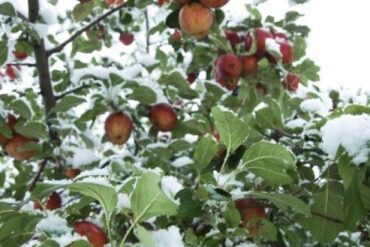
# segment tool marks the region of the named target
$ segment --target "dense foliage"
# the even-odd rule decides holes
[[[113,0],[46,1],[28,0],[28,15],[24,14],[13,1],[0,4],[0,145],[0,246],[74,246],[321,246],[367,246],[370,242],[369,230],[370,190],[370,97],[364,93],[350,95],[340,90],[323,91],[319,84],[319,67],[306,56],[306,40],[310,29],[297,23],[301,15],[294,11],[286,13],[285,19],[277,20],[271,16],[263,17],[256,6],[245,4],[246,19],[239,20],[214,4],[237,0],[201,0],[183,5],[187,1]]]

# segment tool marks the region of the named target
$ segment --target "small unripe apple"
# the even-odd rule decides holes
[[[64,174],[67,178],[72,179],[73,179],[77,176],[78,176],[81,171],[80,169],[68,168],[66,170],[65,168]]]
[[[282,57],[282,59],[283,63],[290,64],[294,61],[293,60],[292,46],[290,42],[285,41],[285,42],[280,43],[280,50]]]
[[[266,40],[270,38],[273,39],[273,36],[271,32],[270,31],[263,28],[256,28],[255,31],[257,46],[257,52],[260,53],[264,53],[266,50]]]
[[[17,120],[15,116],[11,114],[8,114],[6,123],[9,128],[13,131],[13,129],[17,122]],[[0,145],[4,145],[8,143],[11,140],[7,138],[1,134],[0,135]]]
[[[82,236],[86,236],[86,237],[91,244],[95,247],[105,247],[103,246],[109,242],[109,241],[106,234],[105,233],[102,228],[89,221],[83,220],[78,222],[74,223],[74,228],[76,232]]]
[[[150,111],[149,112],[149,118],[154,127],[159,130],[164,132],[169,131],[171,131],[176,126],[177,122],[177,115],[174,109],[169,105],[165,103],[160,103],[151,107]]]
[[[34,150],[21,151],[17,149],[21,148],[27,144],[32,143],[36,143],[36,141],[32,140],[20,135],[15,135],[6,145],[6,149],[9,156],[14,158],[15,159],[20,161],[29,159],[30,158],[35,155],[36,151]]]
[[[20,51],[14,51],[12,52],[16,59],[21,60],[25,60],[23,59],[27,58],[28,54],[26,52]]]
[[[113,5],[119,5],[125,2],[123,1],[125,0],[105,0],[106,3],[109,7]]]
[[[188,73],[187,76],[187,81],[191,84],[196,80],[197,76],[197,74],[193,72],[194,73]]]
[[[121,43],[125,45],[129,45],[133,43],[134,39],[134,35],[132,33],[122,32],[124,33],[120,33],[120,35],[119,39]]]
[[[5,72],[8,77],[13,80],[17,78],[17,74],[13,66],[8,64],[7,63]]]
[[[197,38],[203,38],[207,35],[211,28],[213,23],[214,18],[212,10],[206,7],[201,4],[196,2],[192,2],[183,6],[180,11],[179,15],[179,19],[180,27],[188,34]]]
[[[283,85],[288,91],[293,92],[297,91],[298,87],[299,87],[300,79],[298,75],[292,73],[288,73],[285,78],[283,82]]]
[[[160,6],[164,5],[164,4],[169,2],[169,0],[158,0],[158,5]]]
[[[173,32],[172,37],[174,41],[179,43],[180,41],[181,43],[182,35],[182,34],[180,30],[179,29],[175,29],[174,34]]]
[[[226,54],[222,55],[217,59],[216,64],[216,70],[217,72],[222,78],[227,79],[233,79],[237,78],[241,75],[242,69],[242,64],[238,56],[235,55],[231,53]]]
[[[260,230],[259,219],[264,219],[266,218],[266,214],[263,206],[257,201],[251,198],[244,198],[235,201],[235,205],[241,214],[244,227],[248,230],[250,235],[254,236],[258,234],[259,234]]]
[[[60,196],[59,193],[55,192],[53,192],[48,198],[44,206],[44,208],[49,210],[53,210],[57,209],[61,207],[62,201]],[[35,202],[34,205],[34,209],[44,210],[43,209],[43,208],[40,203],[41,202]]]
[[[253,75],[257,74],[258,70],[258,59],[254,56],[241,56],[240,58],[242,66],[242,76],[246,76]]]
[[[119,113],[114,113],[108,116],[108,117],[105,121],[105,134],[109,141],[117,145],[121,145],[127,142],[131,134],[133,127],[131,119],[125,114],[121,112],[117,112]]]
[[[205,6],[209,8],[220,8],[225,5],[230,1],[228,0],[200,0],[201,3]]]
[[[232,91],[236,89],[237,89],[239,80],[239,78],[227,78],[223,77],[216,69],[215,78],[216,82],[218,82],[221,86],[226,88],[227,89]]]
[[[239,36],[235,31],[231,31],[225,30],[224,32],[227,39],[229,40],[230,44],[234,46],[241,42],[241,38]]]

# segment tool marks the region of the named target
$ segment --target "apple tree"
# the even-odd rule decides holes
[[[363,92],[351,94],[343,90],[325,90],[320,86],[319,68],[306,54],[306,40],[311,29],[299,23],[300,12],[288,11],[282,19],[261,15],[257,4],[233,0],[41,0],[15,1],[5,0],[0,3],[0,229],[0,246],[84,247],[131,246],[364,246],[370,245],[369,224],[370,196],[370,96]],[[235,15],[232,4],[237,4],[244,16]],[[306,1],[290,1],[300,5]]]

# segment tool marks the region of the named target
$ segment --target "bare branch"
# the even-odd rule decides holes
[[[150,37],[149,30],[150,32],[149,28],[150,30],[149,19],[148,10],[145,10],[145,15],[146,31],[146,52],[149,53],[150,43]]]
[[[36,67],[36,63],[9,63],[6,65],[19,66],[25,66],[32,67]]]
[[[83,33],[91,28],[111,15],[116,12],[125,7],[125,3],[122,4],[112,9],[101,16],[84,27],[75,33],[68,39],[57,46],[47,51],[47,55],[49,56],[57,52],[58,52],[62,51],[64,47],[73,41],[77,38]],[[28,0],[30,1],[32,0]]]
[[[31,182],[28,190],[31,191],[35,188],[36,184],[38,181],[47,164],[47,159],[43,160],[40,164],[39,168],[35,176],[32,180]]]
[[[56,100],[59,100],[68,95],[79,91],[86,88],[88,88],[92,85],[86,84],[84,84],[78,87],[65,92],[59,95],[55,96]]]

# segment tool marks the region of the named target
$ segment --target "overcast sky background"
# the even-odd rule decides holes
[[[364,88],[370,91],[370,12],[370,0],[310,0],[307,4],[290,6],[288,0],[270,0],[258,6],[264,17],[267,15],[272,15],[276,17],[283,17],[288,10],[297,10],[305,15],[300,22],[310,27],[311,31],[308,41],[308,56],[314,60],[321,68],[321,83],[336,88],[340,85],[354,89],[360,88]],[[252,1],[231,0],[225,8],[225,10],[232,11],[234,17],[241,18],[245,13],[245,9],[243,5]]]

